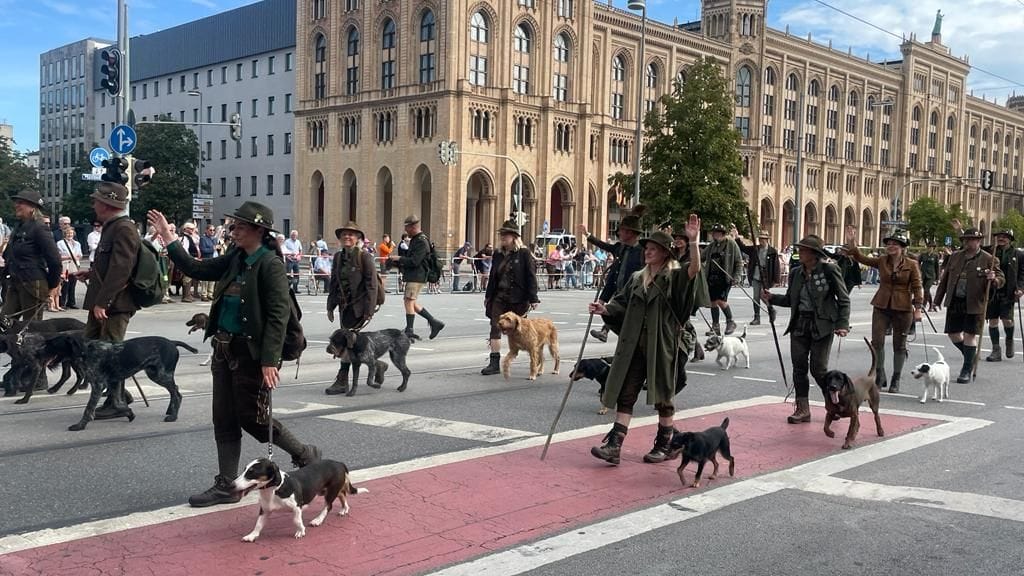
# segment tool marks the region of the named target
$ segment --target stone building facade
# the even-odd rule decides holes
[[[615,172],[632,173],[638,109],[648,110],[686,76],[686,68],[701,56],[718,59],[736,87],[736,127],[741,133],[745,195],[776,243],[790,242],[795,233],[818,233],[831,243],[841,239],[843,224],[855,224],[866,243],[887,231],[881,225],[922,194],[965,205],[985,232],[1004,210],[1021,207],[1021,141],[1024,136],[1024,102],[1012,98],[1005,107],[969,95],[965,88],[969,64],[942,44],[940,32],[924,43],[913,37],[902,43],[900,61],[874,62],[765,26],[764,0],[705,0],[700,21],[675,26],[648,20],[641,90],[637,65],[641,23],[637,15],[600,2],[521,0],[301,0],[298,7],[296,43],[295,220],[307,235],[326,232],[353,218],[376,240],[383,233],[400,234],[404,215],[417,212],[439,249],[450,250],[468,239],[477,246],[492,240],[499,225],[517,207],[516,163],[522,170],[522,210],[528,216],[523,235],[530,238],[545,230],[572,229],[581,221],[603,236],[615,226],[619,211],[608,181]],[[460,151],[456,166],[444,166],[437,157],[441,140],[456,141]],[[996,172],[995,189],[979,194],[980,170]]]

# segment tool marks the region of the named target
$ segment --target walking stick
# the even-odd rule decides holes
[[[544,461],[551,441],[558,422],[564,410],[571,392],[574,382],[570,374],[570,380],[555,418],[551,426],[541,453],[540,460]],[[591,312],[588,321],[584,334],[576,364],[577,366],[582,359],[587,341],[592,325],[595,313]],[[599,299],[602,288],[598,288],[593,301],[596,303]]]
[[[765,302],[768,313],[769,322],[771,329],[783,380],[787,390],[786,400],[793,391],[789,385],[788,379],[785,368],[775,322],[775,315],[774,308],[770,301]],[[759,267],[759,274],[761,281],[762,289],[766,290],[769,285],[766,280],[766,267]],[[754,228],[749,206],[746,211],[749,226],[752,236],[754,232]]]
[[[1022,331],[1024,328],[1024,318],[1022,318],[1022,309],[1021,304],[1019,299],[1017,299],[1018,321],[1018,325]],[[1022,360],[1024,360],[1024,353],[1022,353]],[[1024,341],[1024,338],[1021,339]]]

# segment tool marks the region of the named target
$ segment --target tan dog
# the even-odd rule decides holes
[[[544,369],[543,348],[545,344],[554,360],[553,374],[559,374],[560,360],[556,326],[550,320],[541,318],[532,319],[519,316],[513,312],[506,312],[499,317],[497,324],[502,333],[506,335],[509,347],[509,351],[502,361],[502,372],[505,378],[509,378],[511,363],[522,349],[530,354],[530,373],[528,379],[533,381]]]
[[[827,371],[824,377],[825,383],[823,391],[826,402],[826,417],[824,427],[825,434],[830,438],[836,436],[831,429],[832,422],[846,417],[850,417],[850,425],[842,449],[851,448],[859,430],[859,408],[866,399],[874,415],[877,435],[880,437],[884,436],[879,414],[880,392],[875,382],[876,366],[875,350],[866,338],[864,340],[871,352],[872,358],[871,367],[866,375],[853,379],[840,370]]]

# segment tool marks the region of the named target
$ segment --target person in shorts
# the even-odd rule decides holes
[[[419,218],[415,215],[409,215],[404,221],[404,230],[410,237],[408,251],[402,255],[392,254],[388,258],[397,265],[405,283],[403,300],[405,309],[406,321],[405,333],[412,339],[420,339],[413,331],[415,316],[418,314],[426,319],[430,328],[429,338],[433,340],[446,325],[442,322],[436,319],[416,301],[426,282],[428,266],[428,260],[431,256],[430,241],[426,234],[422,231]]]

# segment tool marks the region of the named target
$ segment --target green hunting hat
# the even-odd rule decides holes
[[[115,208],[122,210],[127,207],[128,201],[128,191],[126,187],[118,183],[106,182],[102,182],[96,186],[95,190],[90,197]]]
[[[906,247],[909,245],[909,238],[906,232],[902,230],[897,230],[882,239],[883,245],[890,241],[894,241],[900,244],[901,246]]]
[[[39,209],[43,209],[42,201],[40,193],[34,190],[25,190],[11,196],[11,201],[22,201],[33,205]]]
[[[336,229],[335,232],[336,238],[340,238],[342,232],[347,231],[345,230],[354,232],[358,235],[365,240],[365,233],[361,230],[356,222],[350,220],[347,224],[343,226]]]
[[[504,234],[513,234],[517,237],[520,237],[519,227],[513,220],[509,219],[502,223],[501,227],[497,230],[499,235]]]
[[[961,240],[968,239],[982,239],[983,235],[975,228],[967,228],[961,232],[959,237]]]
[[[829,255],[824,249],[824,244],[821,238],[816,235],[808,235],[795,245],[809,249],[815,252],[822,257],[829,257]]]
[[[231,214],[224,215],[237,221],[241,221],[255,226],[262,227],[272,232],[278,232],[274,228],[274,218],[273,211],[268,207],[262,204],[251,201],[246,201]]]
[[[641,245],[646,248],[647,243],[652,242],[661,247],[669,254],[673,253],[672,239],[669,234],[659,230],[653,233],[650,237],[639,240]]]
[[[1015,238],[1014,235],[1014,231],[1011,229],[1003,229],[995,232],[993,236],[1007,236],[1012,242]]]

